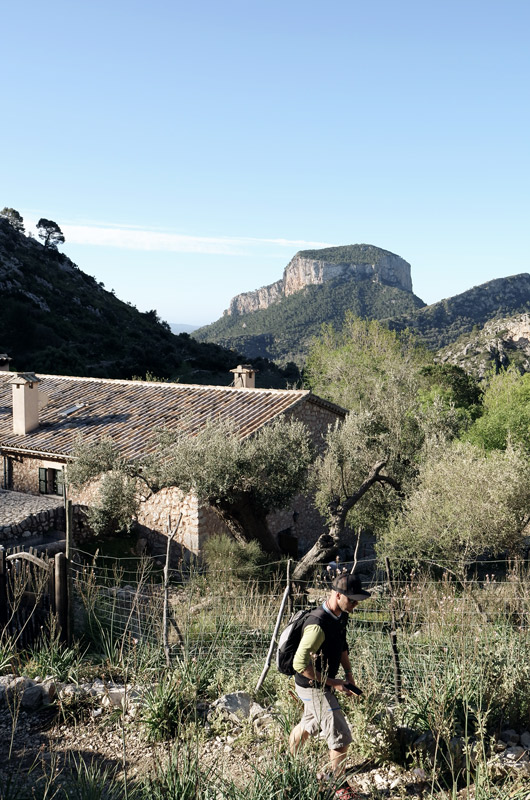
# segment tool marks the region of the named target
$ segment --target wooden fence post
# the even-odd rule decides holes
[[[286,603],[290,595],[290,567],[291,561],[289,558],[287,566],[287,581],[274,629],[266,659],[265,665],[256,685],[255,692],[259,691],[264,681],[270,667],[274,650],[277,645],[276,639],[284,612]]]
[[[60,638],[63,642],[67,640],[68,610],[68,592],[67,579],[66,558],[64,553],[60,552],[55,555],[55,610]]]
[[[170,658],[169,639],[168,633],[169,623],[169,571],[171,548],[171,543],[179,528],[182,517],[182,513],[180,513],[174,530],[171,526],[171,516],[168,517],[166,558],[163,572],[164,578],[163,622],[162,627],[163,642],[163,646],[165,654],[167,667],[169,668],[171,664]]]
[[[65,533],[66,535],[65,548],[67,583],[67,601],[66,624],[66,642],[71,645],[73,622],[73,591],[70,559],[71,559],[72,534],[73,520],[73,504],[71,499],[66,499],[65,516]]]
[[[3,546],[0,546],[0,633],[2,633],[7,623],[7,597],[6,552]]]

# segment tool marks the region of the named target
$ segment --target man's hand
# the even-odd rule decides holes
[[[338,691],[344,693],[348,696],[359,696],[363,694],[361,689],[360,689],[352,683],[342,680],[337,680],[337,683],[334,688]]]

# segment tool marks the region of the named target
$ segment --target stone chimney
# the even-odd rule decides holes
[[[8,382],[12,384],[13,406],[13,433],[17,435],[24,435],[36,429],[39,424],[39,395],[38,384],[41,380],[33,373],[28,372],[26,373],[18,373]]]
[[[1,353],[0,354],[0,371],[9,371],[9,363],[12,359],[7,356],[9,355]]]
[[[255,388],[255,378],[256,372],[251,365],[239,365],[234,369],[229,371],[234,374],[233,384],[235,388]]]

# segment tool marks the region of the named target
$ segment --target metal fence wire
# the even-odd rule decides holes
[[[359,680],[375,685],[390,696],[395,690],[395,656],[392,645],[392,632],[398,645],[402,690],[410,694],[424,680],[447,680],[448,671],[458,681],[458,670],[493,669],[503,653],[510,663],[530,663],[530,584],[527,565],[519,564],[500,581],[486,574],[481,579],[459,582],[448,572],[437,578],[418,572],[391,583],[379,572],[370,584],[371,597],[356,608],[349,623],[350,657]],[[228,567],[214,572],[191,568],[186,575],[174,574],[169,593],[168,637],[172,657],[195,656],[214,658],[228,651],[235,669],[251,659],[265,660],[285,587],[285,577],[280,577],[281,563],[262,566],[258,574],[243,581]],[[164,593],[163,568],[154,558],[121,559],[89,556],[77,550],[71,562],[75,607],[84,624],[133,643],[144,642],[155,648],[161,646]],[[318,605],[327,597],[329,583],[325,574],[307,584],[304,592],[291,596],[290,611],[309,604]],[[287,612],[281,627],[288,622]]]

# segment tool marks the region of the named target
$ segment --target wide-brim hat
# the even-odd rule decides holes
[[[371,596],[370,592],[363,589],[361,581],[357,575],[347,573],[336,577],[332,584],[332,588],[336,591],[344,595],[349,599],[358,602],[366,599]]]

